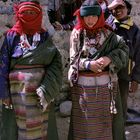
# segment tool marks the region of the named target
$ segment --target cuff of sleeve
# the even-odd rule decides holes
[[[90,61],[85,61],[84,64],[84,66],[86,70],[90,70]]]
[[[90,66],[90,60],[86,58],[82,58],[79,63],[79,69],[82,70],[89,70]]]
[[[49,96],[46,92],[44,88],[42,86],[39,88],[43,91],[44,95],[45,98],[48,103],[52,102],[52,100],[55,100]]]

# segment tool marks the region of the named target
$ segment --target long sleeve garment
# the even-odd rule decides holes
[[[131,80],[133,80],[139,83],[140,83],[140,31],[137,25],[133,22],[132,18],[129,17],[127,20],[120,22],[118,20],[114,20],[115,26],[116,24],[115,33],[121,36],[125,41],[129,48],[129,58],[130,58],[133,63],[134,61],[134,66],[133,68],[129,70],[131,72],[128,72],[128,67],[125,68],[120,71],[118,75],[120,79]],[[131,65],[130,67],[132,67]],[[129,75],[130,73],[130,77]]]
[[[59,92],[61,86],[62,70],[61,56],[59,52],[52,42],[52,40],[48,37],[48,33],[41,33],[41,39],[36,49],[28,51],[27,53],[23,55],[19,55],[19,57],[15,57],[15,50],[18,56],[18,52],[19,53],[16,49],[20,42],[20,36],[15,33],[16,32],[10,32],[5,38],[5,40],[1,49],[0,56],[0,86],[1,90],[0,94],[0,98],[4,98],[8,96],[10,91],[8,90],[10,89],[9,84],[9,75],[10,71],[16,69],[15,66],[16,65],[20,66],[21,65],[33,66],[36,65],[41,65],[43,66],[45,70],[45,74],[43,79],[41,80],[40,87],[43,91],[46,99],[49,103],[52,99],[54,99],[58,96]],[[31,36],[26,38],[30,41],[28,42],[32,42],[33,37]]]
[[[113,72],[117,73],[121,68],[126,67],[126,66],[128,62],[128,53],[129,51],[127,45],[126,45],[124,40],[119,36],[108,30],[107,29],[106,33],[102,30],[100,30],[101,34],[101,37],[100,42],[101,46],[100,49],[98,49],[94,55],[94,59],[97,59],[103,56],[106,56],[110,58],[111,59],[112,67]],[[77,61],[78,56],[80,51],[80,47],[82,51],[83,47],[83,46],[81,48],[80,44],[80,32],[82,31],[74,29],[72,32],[71,37],[71,39],[70,44],[71,42],[70,49],[70,63],[69,76],[69,81],[71,81],[72,75],[76,68],[75,69],[76,65],[78,67],[79,65],[79,70],[86,70],[81,64],[83,64],[84,63],[80,63],[84,61],[91,60],[87,57],[83,58],[82,55],[80,57],[78,63],[80,64],[75,64]]]

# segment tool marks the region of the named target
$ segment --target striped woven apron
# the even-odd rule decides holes
[[[9,76],[10,78],[10,85],[12,100],[14,108],[16,114],[16,118],[18,129],[18,140],[47,140],[47,136],[48,118],[48,112],[49,110],[44,111],[46,112],[42,112],[41,108],[39,106],[39,102],[38,97],[36,93],[36,89],[37,89],[44,75],[44,69],[42,68],[27,68],[29,69],[16,70],[12,71]]]
[[[108,83],[109,81],[106,81],[107,83],[103,84],[102,81],[105,79],[99,79],[99,83],[100,81],[101,83],[101,85],[95,85],[94,81],[92,80],[90,76],[89,78],[85,76],[88,81],[84,81],[83,75],[82,78],[83,78],[76,86],[75,84],[71,91],[72,95],[72,100],[73,104],[72,109],[72,129],[73,139],[71,140],[112,140],[112,116],[110,112],[110,102],[111,98],[110,93],[108,86]],[[84,84],[85,82],[85,86]]]

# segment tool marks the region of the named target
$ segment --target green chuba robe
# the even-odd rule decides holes
[[[45,70],[47,73],[42,80],[40,84],[40,87],[43,91],[46,99],[49,103],[52,99],[55,99],[58,95],[59,97],[59,91],[61,86],[62,78],[62,69],[61,56],[59,52],[56,48],[52,42],[52,41],[49,37],[45,42],[41,44],[34,50],[24,55],[18,59],[11,59],[11,70],[15,70],[15,65],[30,65],[28,66],[37,65],[43,65]],[[1,134],[0,136],[1,140],[17,140],[17,127],[16,123],[15,114],[14,110],[5,109],[3,106],[2,113],[1,122],[1,126],[0,130]],[[52,103],[51,102],[50,107],[48,122],[48,127],[47,134],[48,140],[58,140],[58,137],[56,123],[54,107],[54,103]]]
[[[128,53],[128,48],[125,43],[123,39],[119,36],[115,34],[112,32],[107,38],[104,42],[102,48],[94,55],[98,55],[97,59],[103,56],[106,56],[110,58],[112,62],[110,69],[111,72],[116,74],[119,70],[127,65],[128,61],[128,57],[129,51]],[[112,126],[112,130],[113,140],[125,140],[125,135],[124,130],[125,132],[122,110],[121,102],[122,102],[120,97],[119,90],[115,97],[116,106],[118,113],[113,115]],[[73,140],[73,135],[71,130],[72,126],[72,122],[70,125],[69,138],[69,140]],[[71,36],[72,39],[70,40],[75,40],[73,39],[75,36],[78,37],[75,34],[79,33],[77,32],[79,31],[73,31],[73,36]],[[78,45],[73,43],[74,45],[72,46],[74,51],[77,50],[78,50]],[[74,63],[75,62],[71,63],[73,65]],[[73,54],[75,54],[74,52]]]

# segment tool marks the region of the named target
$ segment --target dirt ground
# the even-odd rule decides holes
[[[140,124],[134,124],[136,125],[131,125],[126,127],[126,134],[127,132],[126,136],[127,140],[140,140]]]

